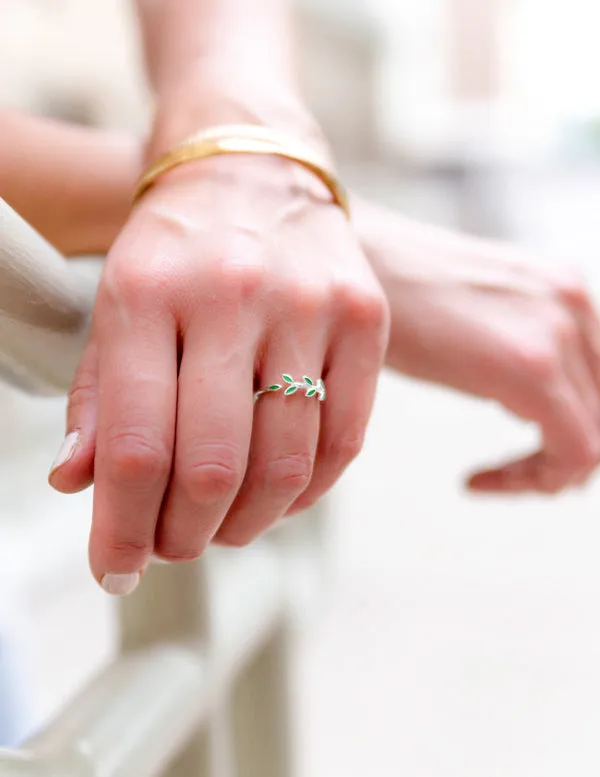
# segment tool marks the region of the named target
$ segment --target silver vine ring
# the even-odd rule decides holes
[[[326,389],[323,381],[320,377],[316,382],[307,376],[303,376],[302,381],[295,381],[291,375],[287,374],[282,374],[282,383],[273,384],[264,389],[255,392],[254,397],[255,403],[261,395],[273,393],[283,390],[283,393],[286,397],[292,395],[299,391],[304,391],[307,398],[318,397],[319,401],[324,401],[326,397]]]

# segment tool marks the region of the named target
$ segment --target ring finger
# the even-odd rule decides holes
[[[297,343],[295,349],[278,339],[272,342],[259,373],[259,387],[280,386],[277,390],[267,391],[258,397],[255,407],[253,434],[246,477],[227,517],[217,535],[218,540],[227,544],[244,545],[278,520],[295,500],[310,485],[319,435],[320,419],[320,391],[315,389],[321,374],[325,349],[324,344]],[[289,356],[283,357],[287,350]]]

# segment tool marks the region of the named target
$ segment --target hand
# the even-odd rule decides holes
[[[233,546],[246,544],[290,510],[312,505],[336,480],[361,447],[387,340],[387,306],[382,292],[341,209],[306,190],[305,171],[288,161],[262,158],[222,157],[191,164],[163,177],[135,209],[107,259],[95,308],[91,340],[70,394],[67,444],[51,476],[51,484],[61,491],[73,491],[95,480],[90,556],[93,573],[109,592],[129,593],[154,553],[169,561],[196,559],[214,537]],[[324,404],[299,394],[284,398],[281,391],[261,397],[253,408],[253,390],[281,381],[282,373],[325,379],[328,397]]]
[[[510,248],[412,223],[386,211],[356,204],[357,223],[367,251],[387,295],[391,312],[391,334],[386,363],[402,373],[497,401],[519,417],[538,423],[542,438],[541,449],[521,459],[473,475],[468,482],[472,491],[519,493],[531,491],[554,493],[568,486],[584,483],[600,461],[600,323],[588,292],[576,276],[534,264]]]

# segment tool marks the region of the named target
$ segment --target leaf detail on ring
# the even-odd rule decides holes
[[[317,392],[316,388],[311,388],[313,389],[308,390],[306,394],[306,397],[314,397]]]
[[[311,386],[313,386],[314,385],[312,380],[311,378],[307,376],[303,376],[303,379],[305,383]]]
[[[273,384],[266,389],[269,391],[277,391],[281,389],[282,388],[281,384]]]
[[[291,376],[287,374],[283,374],[282,377],[283,381],[290,384],[294,382],[292,377]]]
[[[295,393],[298,390],[297,387],[292,385],[287,388],[286,389],[284,393],[286,395],[291,395]]]

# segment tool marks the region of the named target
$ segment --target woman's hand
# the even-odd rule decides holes
[[[212,538],[233,545],[245,545],[291,509],[309,506],[333,484],[361,447],[386,346],[388,317],[385,298],[343,213],[321,192],[310,192],[306,172],[289,161],[267,158],[219,157],[192,164],[164,176],[135,209],[108,256],[95,307],[92,338],[70,395],[67,445],[50,480],[61,491],[75,490],[95,478],[95,492],[90,556],[93,573],[109,592],[125,593],[134,586],[154,553],[171,562],[198,558]],[[272,392],[253,405],[253,391],[281,381],[283,373],[326,380],[327,401]]]
[[[109,254],[95,308],[92,337],[71,393],[67,442],[49,479],[60,490],[75,489],[94,477],[95,489],[90,554],[92,571],[108,592],[128,593],[135,587],[153,552],[168,560],[196,559],[213,537],[230,544],[245,544],[288,511],[311,504],[330,487],[361,446],[387,341],[388,315],[385,298],[344,215],[299,164],[271,158],[220,157],[189,164],[162,177],[137,206]],[[149,80],[155,94],[156,111],[145,159],[150,162],[195,132],[224,124],[252,124],[283,131],[315,147],[313,130],[321,136],[300,97],[293,59],[293,4],[275,0],[137,0]],[[325,380],[329,398],[321,404],[316,396],[266,394],[253,406],[253,391],[281,381],[283,374]]]
[[[543,438],[540,450],[524,458],[473,475],[468,484],[475,491],[518,493],[533,491],[552,493],[587,480],[600,461],[600,322],[588,292],[576,277],[534,264],[507,247],[413,223],[391,212],[358,202],[354,210],[363,245],[388,297],[391,313],[391,331],[386,363],[402,373],[501,402],[510,412],[538,424]]]

